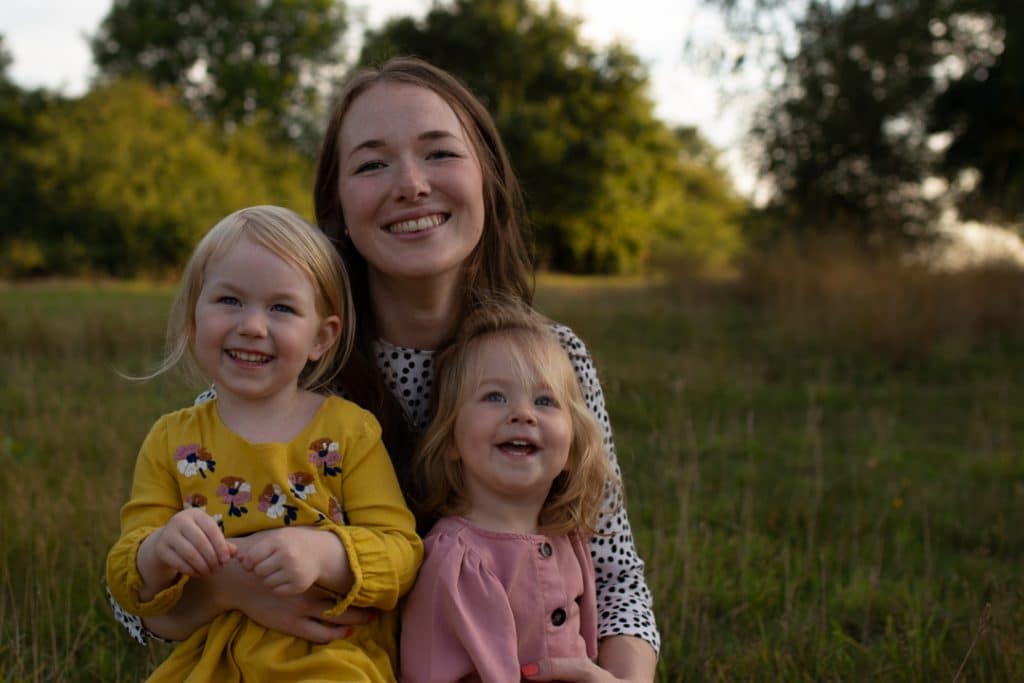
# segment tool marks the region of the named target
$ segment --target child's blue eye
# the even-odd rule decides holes
[[[235,306],[240,305],[240,301],[236,297],[230,296],[222,296],[217,299],[217,303],[219,303],[230,306]]]
[[[275,304],[271,306],[271,310],[275,312],[288,313],[295,313],[295,309],[288,305],[284,304]]]
[[[501,392],[491,391],[486,394],[482,399],[486,402],[505,402],[505,397]]]
[[[546,407],[557,407],[557,403],[553,397],[547,396],[540,396],[534,400],[535,405]]]

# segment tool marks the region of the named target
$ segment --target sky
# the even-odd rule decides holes
[[[669,124],[694,125],[723,153],[723,160],[740,192],[749,196],[754,188],[753,174],[739,150],[745,123],[745,108],[723,105],[713,80],[694,66],[683,50],[687,39],[705,40],[723,32],[716,14],[696,0],[577,0],[557,0],[563,10],[584,20],[580,30],[584,39],[600,47],[615,39],[626,43],[647,64],[651,77],[651,95],[655,102],[657,115]],[[22,87],[47,87],[71,96],[84,94],[93,71],[86,35],[94,32],[112,4],[111,0],[4,0],[0,5],[0,32],[13,59],[9,74]],[[391,16],[404,15],[422,16],[429,8],[432,0],[348,0],[347,6],[360,14],[365,25],[378,26]],[[349,40],[361,34],[361,26],[353,26],[345,36]]]

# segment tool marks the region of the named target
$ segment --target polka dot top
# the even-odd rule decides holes
[[[590,548],[595,570],[598,616],[598,636],[627,635],[638,637],[651,644],[657,652],[661,646],[652,607],[652,598],[644,576],[644,564],[636,551],[620,488],[609,488],[598,522],[598,535],[591,539]],[[433,376],[433,351],[400,347],[379,339],[376,344],[376,359],[387,385],[400,401],[411,424],[421,432],[430,421],[429,411]],[[621,478],[604,397],[593,362],[583,342],[565,325],[553,324],[552,329],[569,356],[580,384],[585,402],[597,418],[604,434],[604,444],[614,472]],[[108,595],[115,617],[137,641],[144,644],[150,639],[160,639],[145,628],[140,618],[127,612],[114,601],[108,590]],[[197,403],[213,398],[215,392],[208,390],[196,398]]]

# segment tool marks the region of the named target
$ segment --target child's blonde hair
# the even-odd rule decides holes
[[[159,375],[182,363],[190,376],[203,376],[193,349],[196,331],[195,308],[205,280],[205,270],[210,261],[225,253],[243,238],[247,238],[281,258],[309,277],[315,291],[317,312],[322,317],[338,315],[343,326],[338,339],[317,361],[308,364],[299,377],[299,387],[315,391],[326,387],[344,364],[351,349],[355,326],[351,293],[345,266],[335,248],[324,234],[296,213],[283,207],[263,205],[241,209],[220,220],[199,242],[184,269],[179,290],[171,308],[166,335],[167,353],[163,361],[149,377]]]
[[[566,469],[555,478],[538,519],[539,532],[552,535],[578,533],[585,538],[594,533],[606,486],[618,485],[605,453],[602,431],[584,400],[573,368],[566,352],[556,338],[550,323],[519,302],[503,299],[483,303],[464,320],[454,341],[435,357],[434,399],[434,418],[422,439],[413,460],[419,494],[413,494],[421,513],[429,517],[464,514],[469,508],[461,460],[452,456],[456,451],[455,428],[459,407],[478,383],[480,349],[484,343],[500,341],[507,350],[509,362],[517,376],[533,381],[539,380],[549,387],[559,405],[568,412],[572,428],[572,437]]]

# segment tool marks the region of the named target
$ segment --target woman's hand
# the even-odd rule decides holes
[[[633,636],[617,635],[600,639],[598,647],[598,665],[586,658],[547,658],[523,666],[521,672],[526,679],[533,681],[598,682],[630,681],[636,683],[651,683],[654,678],[657,656],[653,648],[643,640]]]
[[[315,586],[302,593],[285,595],[271,591],[259,576],[247,570],[238,562],[230,562],[214,577],[212,589],[221,594],[217,601],[229,609],[237,609],[260,625],[317,643],[323,643],[346,637],[352,632],[350,626],[367,623],[376,617],[376,609],[351,608],[333,618],[323,618],[323,613],[335,605],[335,598],[329,593]],[[275,536],[274,530],[232,540],[238,545],[239,555],[245,555],[264,544],[265,536]],[[328,540],[324,535],[316,540]]]
[[[555,681],[585,683],[612,683],[627,680],[616,677],[587,658],[546,658],[523,666],[521,672],[524,677],[531,681]]]
[[[351,633],[351,626],[371,622],[378,613],[372,609],[350,608],[341,614],[329,619],[321,615],[336,604],[335,598],[315,586],[304,593],[292,595],[273,594],[258,576],[248,571],[237,561],[230,561],[212,575],[202,579],[194,579],[187,584],[182,598],[169,614],[143,619],[147,628],[158,635],[171,640],[184,640],[196,630],[227,610],[238,610],[262,626],[314,642],[323,643],[346,637]],[[250,536],[231,539],[241,552],[259,540],[261,532]]]

